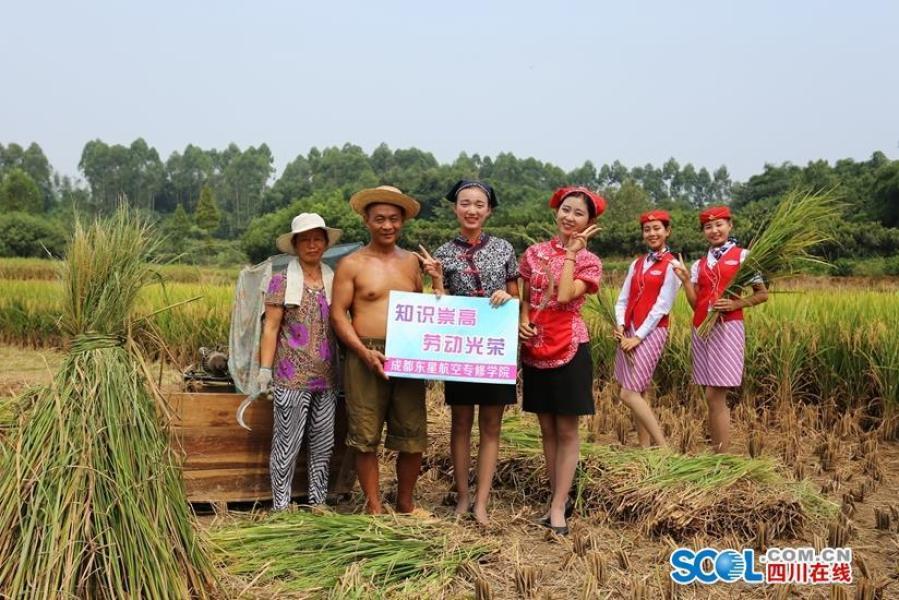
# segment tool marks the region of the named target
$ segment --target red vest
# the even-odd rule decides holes
[[[705,319],[712,304],[721,297],[724,291],[735,276],[740,267],[741,248],[735,245],[722,255],[712,268],[708,266],[707,255],[699,261],[698,283],[696,288],[697,300],[693,321],[694,327],[699,327]],[[721,313],[721,321],[728,321],[743,320],[742,308],[731,312]]]
[[[643,266],[645,258],[638,259],[634,262],[627,305],[625,313],[625,328],[638,329],[645,320],[657,300],[665,280],[668,266],[673,257],[670,253],[665,253],[660,260],[654,263],[644,271]],[[659,322],[657,327],[668,327],[669,319],[667,313]]]

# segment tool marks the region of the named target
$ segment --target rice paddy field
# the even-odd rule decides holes
[[[833,402],[842,407],[863,405],[881,407],[899,403],[899,337],[894,329],[899,320],[899,287],[828,287],[809,279],[808,288],[796,283],[772,294],[768,303],[747,311],[747,371],[741,395],[758,403],[779,399]],[[170,306],[175,307],[155,314],[154,321],[169,353],[164,358],[182,366],[193,361],[198,347],[226,347],[235,274],[228,271],[212,271],[208,274],[194,267],[168,267],[160,270],[162,281],[143,290],[137,309],[146,315]],[[62,296],[61,284],[54,280],[55,270],[34,260],[0,260],[0,343],[35,348],[52,348],[64,345],[59,325]],[[674,310],[667,349],[656,374],[658,391],[683,397],[696,392],[689,384],[690,312],[682,293]],[[584,311],[592,330],[594,358],[598,376],[605,381],[611,378],[614,350],[607,313],[617,291],[613,273],[612,284],[604,287],[601,299],[591,299]]]
[[[362,503],[358,496],[336,499],[331,511],[268,516],[265,505],[200,515],[199,521],[222,575],[213,596],[255,598],[628,598],[899,598],[899,333],[899,287],[894,282],[835,284],[830,280],[808,279],[780,286],[766,305],[747,311],[747,356],[745,384],[733,398],[734,432],[730,455],[714,456],[706,453],[705,405],[689,380],[689,311],[681,297],[675,311],[668,347],[657,372],[652,402],[673,450],[639,450],[629,413],[616,399],[618,388],[610,379],[614,349],[606,316],[613,293],[591,302],[585,311],[594,338],[596,416],[583,422],[581,466],[577,476],[572,535],[560,538],[533,523],[546,502],[538,429],[534,418],[511,408],[505,419],[489,527],[452,517],[452,468],[449,459],[449,418],[439,382],[428,387],[430,446],[416,496],[421,515],[371,518],[357,514]],[[0,262],[0,445],[23,414],[20,392],[31,385],[50,381],[65,344],[59,326],[61,291],[53,269],[40,261]],[[853,586],[674,586],[668,577],[670,552],[677,546],[739,548],[851,546],[854,552]],[[152,284],[138,297],[138,313],[147,314],[178,305],[153,317],[169,351],[156,353],[171,384],[199,347],[226,345],[234,272],[207,274],[175,268],[165,284]],[[394,491],[392,457],[384,454],[381,482],[389,505]]]

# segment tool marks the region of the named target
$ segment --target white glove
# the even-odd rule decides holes
[[[272,369],[269,367],[260,367],[256,380],[259,388],[260,392],[267,392],[271,386],[272,378]]]

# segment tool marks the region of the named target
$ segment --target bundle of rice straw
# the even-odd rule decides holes
[[[63,269],[64,309],[61,324],[70,340],[68,352],[51,384],[36,390],[0,452],[0,596],[14,598],[175,598],[204,597],[213,581],[212,564],[195,532],[175,456],[169,445],[163,399],[151,383],[145,359],[135,341],[139,324],[131,314],[138,292],[156,276],[150,258],[156,243],[147,224],[123,207],[113,216],[85,228],[77,224]]]
[[[832,239],[832,227],[842,211],[832,191],[817,192],[795,189],[788,192],[779,203],[769,219],[748,246],[749,254],[738,270],[732,282],[724,292],[724,296],[736,298],[751,290],[760,275],[767,282],[794,274],[800,267],[809,263],[826,264],[822,259],[809,253],[810,248]],[[699,335],[707,337],[721,316],[718,311],[710,311],[698,330]]]
[[[615,312],[615,300],[612,296],[611,292],[604,288],[599,290],[596,294],[592,294],[587,296],[584,306],[584,310],[589,314],[594,315],[613,330],[617,327],[617,318]],[[609,335],[607,330],[604,334]]]
[[[810,518],[823,518],[833,514],[837,507],[817,494],[807,483],[787,481],[772,460],[717,454],[688,456],[661,449],[624,448],[591,443],[581,443],[582,459],[576,475],[576,502],[583,512],[602,510],[614,519],[638,524],[645,533],[655,536],[668,535],[679,541],[700,533],[717,536],[732,535],[747,539],[753,536],[758,523],[765,522],[772,536],[797,535]],[[549,488],[545,479],[537,427],[511,415],[504,420],[501,436],[506,457],[497,464],[497,480],[501,485],[513,487],[525,494],[544,495]]]
[[[620,344],[619,340],[612,334],[618,326],[615,310],[615,300],[610,289],[605,288],[587,297],[583,307],[591,340],[591,348],[594,359],[594,365],[600,365],[600,357],[614,356]],[[623,353],[629,363],[633,365],[635,360],[633,353]]]
[[[464,532],[438,520],[396,515],[377,516],[303,512],[274,513],[260,522],[242,520],[212,531],[210,535],[225,569],[237,577],[252,578],[253,584],[272,586],[279,592],[299,592],[324,596],[326,592],[351,588],[360,597],[407,595],[413,597],[440,596],[444,586],[462,566],[490,552],[490,548]]]

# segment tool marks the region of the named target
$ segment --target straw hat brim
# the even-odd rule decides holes
[[[292,243],[293,236],[313,229],[321,229],[321,227],[313,227],[300,231],[293,231],[280,235],[276,240],[276,248],[285,254],[296,255],[295,249]],[[329,248],[333,246],[338,242],[342,235],[342,230],[328,227],[323,227],[327,232],[327,247]]]
[[[372,204],[382,203],[394,205],[403,209],[405,219],[410,219],[416,217],[420,211],[420,205],[418,201],[404,194],[388,190],[375,188],[363,190],[353,195],[350,200],[350,205],[353,210],[359,214],[364,216],[366,207]]]

